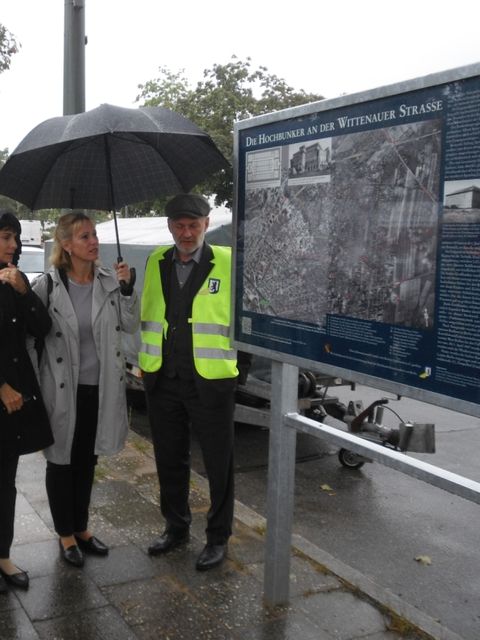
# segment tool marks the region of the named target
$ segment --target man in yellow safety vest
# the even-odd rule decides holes
[[[238,376],[237,355],[230,344],[231,300],[231,248],[211,246],[203,241],[209,224],[210,205],[204,197],[193,194],[179,194],[168,202],[165,210],[174,245],[169,247],[161,246],[150,255],[146,265],[141,314],[142,326],[142,344],[139,356],[140,366],[144,373],[144,383],[160,488],[160,506],[166,524],[164,533],[147,549],[151,555],[163,554],[188,541],[191,518],[189,505],[190,457],[190,428],[195,431],[202,451],[210,488],[211,505],[207,517],[206,544],[197,560],[196,570],[207,570],[220,564],[226,556],[228,540],[232,532],[234,493],[233,452],[233,420],[235,388]]]

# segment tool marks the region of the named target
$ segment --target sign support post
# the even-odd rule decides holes
[[[291,365],[272,361],[272,372],[271,420],[270,429],[267,508],[267,523],[265,569],[264,582],[266,603],[271,606],[288,603],[289,595],[290,552],[293,518],[296,442],[296,430],[284,427],[284,414],[297,411],[298,401],[298,368]]]

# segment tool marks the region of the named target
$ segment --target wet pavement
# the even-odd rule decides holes
[[[265,545],[265,519],[237,501],[233,536],[230,541],[227,560],[221,566],[207,572],[195,571],[195,561],[203,546],[208,491],[205,479],[193,472],[191,487],[192,526],[190,543],[166,555],[152,558],[145,552],[148,546],[164,529],[158,506],[158,488],[151,443],[133,432],[123,453],[111,458],[101,458],[97,470],[92,503],[90,529],[111,548],[107,558],[87,556],[84,569],[68,566],[60,556],[57,538],[54,532],[44,487],[45,462],[41,453],[22,457],[17,478],[18,497],[15,537],[11,558],[30,574],[30,589],[26,591],[11,589],[8,594],[0,594],[0,640],[135,640],[392,640],[402,639],[415,640],[461,640],[420,611],[299,536],[293,536],[289,604],[268,608],[263,601],[263,580]]]

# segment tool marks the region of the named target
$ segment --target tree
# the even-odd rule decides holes
[[[17,53],[21,45],[18,44],[14,36],[0,22],[0,73],[1,73],[9,69],[11,63],[11,59],[14,54]],[[0,169],[5,162],[8,156],[8,148],[0,149]]]
[[[0,24],[0,73],[9,69],[11,63],[11,59],[14,54],[17,53],[21,45],[18,44],[15,38],[7,28]]]
[[[210,135],[225,157],[231,161],[233,157],[233,122],[251,117],[323,99],[323,96],[294,90],[283,79],[269,73],[266,67],[261,66],[257,69],[252,69],[250,57],[242,61],[233,56],[227,64],[215,64],[212,69],[204,70],[203,79],[193,89],[185,78],[184,71],[174,72],[163,66],[159,68],[159,77],[139,86],[140,93],[136,100],[146,106],[155,106],[160,105],[182,114]],[[229,169],[218,173],[201,185],[201,191],[206,195],[215,194],[216,204],[232,205],[233,195],[233,170]]]

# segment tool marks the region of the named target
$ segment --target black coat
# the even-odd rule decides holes
[[[47,414],[42,400],[38,382],[27,349],[26,342],[27,334],[40,338],[46,335],[52,326],[48,312],[36,294],[29,288],[26,294],[20,295],[8,284],[0,283],[0,385],[6,382],[17,391],[22,393],[25,400],[21,410],[8,414],[0,400],[0,447],[3,442],[16,443],[18,454],[30,453],[44,448],[52,444],[53,439]]]

